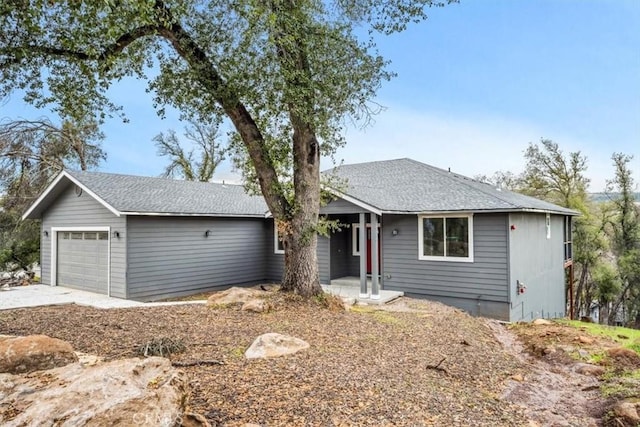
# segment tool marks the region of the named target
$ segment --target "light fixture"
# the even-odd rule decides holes
[[[208,238],[211,234],[211,230],[206,230],[204,234],[204,237]]]
[[[393,236],[397,236],[399,234],[399,230],[397,229],[393,229],[391,233]]]
[[[118,238],[120,238],[120,234],[119,231],[114,231],[113,233],[113,237]]]
[[[48,237],[49,233],[47,230],[43,230],[45,231],[43,233],[45,237]]]

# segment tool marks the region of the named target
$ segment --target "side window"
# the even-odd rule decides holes
[[[360,245],[359,232],[360,228],[359,224],[352,224],[352,255],[355,256],[359,256],[360,254]]]
[[[284,247],[282,239],[280,238],[277,223],[278,222],[274,221],[274,253],[279,254],[284,254]]]
[[[440,261],[438,260],[452,261],[473,262],[473,217],[470,213],[469,215],[448,215],[444,216],[422,215],[418,216],[419,223],[418,230],[419,237],[418,248],[419,254],[418,259],[423,260]]]

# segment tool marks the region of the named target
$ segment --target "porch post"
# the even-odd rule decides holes
[[[359,234],[358,234],[360,261],[360,289],[359,298],[368,298],[367,280],[366,263],[367,254],[366,237],[366,213],[359,213]]]
[[[380,299],[379,284],[379,273],[378,234],[378,216],[372,212],[371,217],[371,261],[372,273],[371,299]]]

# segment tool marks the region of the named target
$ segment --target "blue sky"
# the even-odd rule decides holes
[[[335,156],[346,163],[408,157],[470,176],[504,170],[519,172],[524,168],[523,153],[529,142],[538,142],[542,137],[554,140],[566,151],[582,151],[588,158],[591,191],[600,191],[613,174],[610,158],[613,151],[635,155],[631,165],[636,181],[640,183],[640,0],[462,0],[459,4],[431,10],[428,21],[410,27],[405,33],[378,38],[380,54],[392,61],[390,68],[399,75],[380,89],[376,101],[386,107],[367,129],[351,129],[347,131],[348,144]],[[131,123],[110,120],[103,129],[107,136],[104,145],[109,157],[100,170],[145,175],[160,175],[166,160],[157,156],[152,137],[170,128],[183,129],[174,111],[161,121],[153,110],[144,83],[129,80],[113,85],[112,98],[124,106]],[[36,112],[15,96],[0,107],[0,117],[34,118],[47,112]],[[229,165],[223,165],[216,179],[235,179]],[[324,168],[332,167],[327,160]]]

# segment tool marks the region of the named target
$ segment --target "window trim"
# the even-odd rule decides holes
[[[459,213],[455,214],[451,214],[422,214],[418,215],[418,260],[427,261],[434,261],[457,262],[470,263],[474,262],[474,239],[473,241],[474,227],[473,223],[474,213]],[[463,257],[441,256],[424,255],[424,242],[423,219],[428,218],[441,218],[445,220],[443,223],[446,234],[446,218],[468,218],[468,239],[469,257]]]
[[[278,229],[276,221],[274,221],[274,254],[285,254],[284,247],[280,250],[279,245],[280,242]]]

